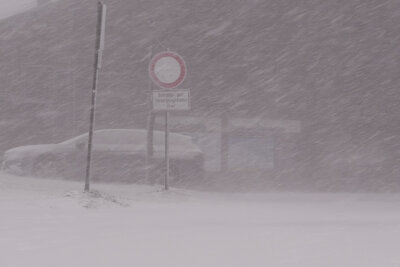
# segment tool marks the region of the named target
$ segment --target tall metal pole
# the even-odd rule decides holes
[[[165,190],[169,190],[169,124],[168,126],[169,113],[167,110],[165,113],[165,175],[164,188]]]
[[[90,189],[90,180],[92,157],[93,135],[95,120],[96,97],[98,80],[99,69],[101,68],[102,62],[102,53],[104,49],[104,34],[105,26],[106,6],[102,2],[98,2],[97,24],[96,35],[96,45],[94,61],[94,67],[93,84],[91,98],[90,121],[89,133],[88,140],[87,161],[84,192],[88,192]]]
[[[154,131],[155,115],[151,110],[148,115],[147,128],[146,152],[146,157],[145,161],[146,167],[146,181],[151,183],[153,185],[154,181],[153,175],[151,170],[152,160],[154,152],[154,144],[153,146],[154,141],[154,137],[153,133]]]
[[[146,182],[148,182],[153,183],[153,179],[151,169],[151,163],[153,156],[153,146],[154,141],[153,138],[153,134],[155,118],[155,115],[153,111],[152,102],[152,84],[151,79],[149,74],[148,81],[148,101],[149,111],[147,125],[147,129],[146,150],[146,157],[145,162],[146,166]],[[149,55],[151,60],[152,54],[152,46],[150,46],[149,51]]]

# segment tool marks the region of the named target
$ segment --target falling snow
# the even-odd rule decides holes
[[[103,1],[107,6],[104,47],[96,94],[95,129],[137,129],[143,136],[132,143],[117,135],[93,145],[93,168],[101,166],[102,182],[93,177],[92,191],[82,193],[85,176],[86,152],[95,59],[97,0],[0,0],[0,117],[0,152],[2,156],[2,170],[0,174],[0,206],[3,211],[0,246],[6,257],[0,261],[1,266],[289,266],[400,266],[400,258],[394,249],[398,246],[400,222],[395,210],[399,203],[400,181],[400,95],[399,84],[400,2],[395,0],[367,1],[354,0],[342,1],[308,0],[304,1],[174,0]],[[184,59],[186,75],[178,88],[190,94],[189,110],[170,111],[167,118],[163,111],[153,112],[152,92],[164,90],[149,77],[149,63],[154,56],[165,51],[177,53]],[[179,136],[184,142],[171,141],[171,190],[165,191],[164,133],[166,117],[172,138]],[[155,67],[163,82],[173,85],[183,64],[166,60]],[[36,171],[39,166],[43,169],[58,167],[48,177]],[[60,150],[66,140],[77,140],[83,136],[85,140]],[[73,177],[64,177],[62,170],[73,170]],[[152,149],[151,129],[158,133]],[[122,182],[116,169],[128,177]],[[140,167],[141,173],[130,172]]]

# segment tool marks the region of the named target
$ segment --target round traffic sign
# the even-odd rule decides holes
[[[154,83],[161,87],[170,89],[176,87],[183,82],[186,74],[186,66],[184,60],[178,54],[173,52],[168,51],[166,52],[162,52],[154,56],[150,62],[149,68],[149,72],[150,76]]]

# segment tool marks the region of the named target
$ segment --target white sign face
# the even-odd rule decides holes
[[[189,90],[170,90],[166,91],[153,91],[153,111],[169,111],[190,110],[190,95]]]
[[[169,84],[175,82],[179,78],[181,71],[180,65],[176,59],[171,57],[165,57],[160,59],[155,63],[155,67],[154,72],[160,82]]]
[[[177,53],[167,51],[160,53],[153,57],[150,63],[149,68],[149,74],[154,83],[163,88],[171,89],[176,87],[184,81],[186,73],[186,66],[184,61]]]

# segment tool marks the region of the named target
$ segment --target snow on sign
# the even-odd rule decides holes
[[[149,67],[149,72],[150,76],[154,83],[163,88],[171,89],[176,87],[183,82],[186,74],[186,66],[184,61],[181,56],[173,52],[168,51],[166,52],[162,52],[154,56],[151,61]]]
[[[153,91],[153,111],[169,111],[190,110],[190,101],[189,90],[170,90],[166,91]]]

